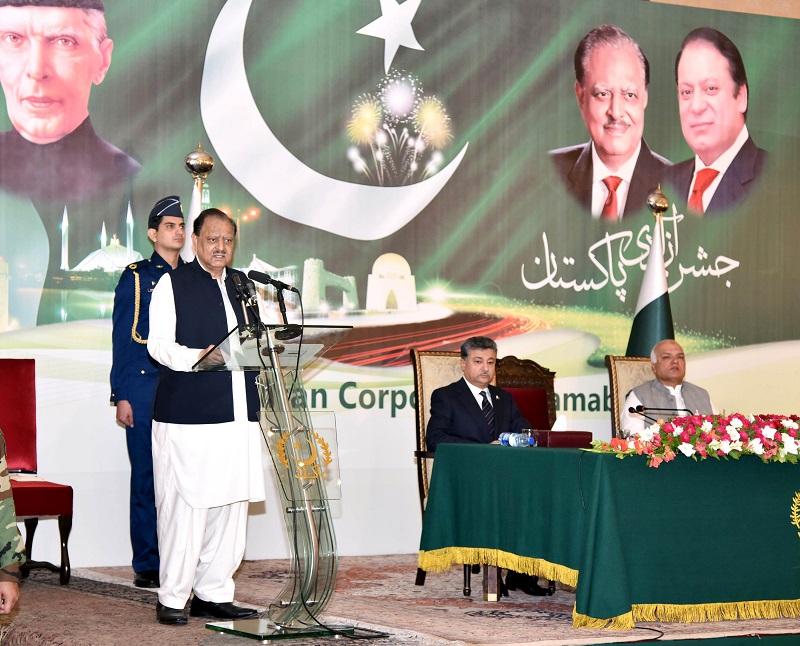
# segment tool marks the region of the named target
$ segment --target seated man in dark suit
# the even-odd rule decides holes
[[[485,337],[470,337],[461,345],[461,366],[464,376],[454,383],[434,390],[431,397],[431,414],[426,433],[426,443],[428,450],[434,451],[440,443],[498,443],[499,435],[504,432],[519,432],[524,428],[530,428],[529,422],[523,417],[510,393],[490,384],[495,379],[495,367],[497,356],[497,345],[492,339]],[[508,570],[506,585],[509,590],[519,589],[528,594],[542,596],[552,594],[549,590],[538,587],[536,577]]]

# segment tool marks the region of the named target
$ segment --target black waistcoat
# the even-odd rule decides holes
[[[159,379],[154,410],[154,421],[179,424],[212,424],[234,421],[234,415],[231,372],[178,372],[160,364]],[[176,342],[187,347],[203,349],[222,340],[228,332],[224,303],[216,280],[195,261],[181,266],[170,273],[173,289],[176,317]],[[248,415],[249,421],[258,421],[259,402],[255,379],[258,373],[249,371],[245,375]],[[243,312],[237,305],[236,292],[231,276],[236,270],[227,267],[225,287],[239,324],[244,324]],[[244,283],[247,279],[243,273],[237,271]]]

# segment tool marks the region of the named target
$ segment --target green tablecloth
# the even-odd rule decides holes
[[[576,586],[575,626],[629,628],[637,621],[709,621],[723,619],[800,616],[800,467],[787,464],[765,464],[751,455],[738,461],[695,461],[681,456],[657,469],[646,467],[645,459],[635,455],[625,459],[573,449],[522,449],[490,445],[446,444],[437,449],[421,541],[419,563],[423,570],[442,571],[457,563],[480,562],[537,574]]]

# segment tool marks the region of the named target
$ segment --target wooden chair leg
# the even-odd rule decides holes
[[[471,565],[465,563],[464,568],[464,583],[463,592],[464,596],[471,596]]]
[[[424,585],[426,576],[426,571],[418,567],[415,581],[415,585],[422,586]]]
[[[67,545],[72,526],[72,515],[64,515],[58,517],[58,522],[61,547],[60,585],[67,585],[70,579],[71,571],[70,562]]]
[[[483,590],[484,596],[484,600],[494,602],[499,601],[500,597],[500,569],[495,566],[484,564]]]
[[[38,518],[34,517],[29,518],[25,518],[24,523],[26,530],[25,548],[26,552],[26,563],[21,566],[21,575],[23,578],[28,576],[30,572],[30,563],[32,563],[32,547],[34,535],[38,524]]]

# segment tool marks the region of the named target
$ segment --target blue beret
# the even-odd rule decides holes
[[[158,228],[162,218],[166,216],[183,218],[183,213],[179,196],[170,196],[160,199],[154,206],[150,213],[148,221],[148,228]]]
[[[29,6],[38,7],[56,7],[65,8],[92,9],[104,12],[104,8],[102,0],[0,0],[0,6],[25,7]]]

